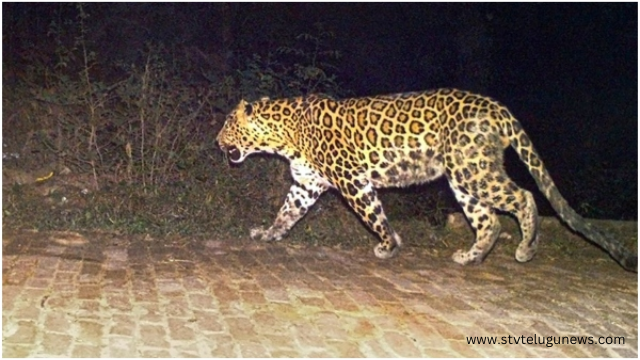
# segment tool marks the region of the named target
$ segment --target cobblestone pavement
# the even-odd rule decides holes
[[[263,244],[247,240],[215,239],[195,241],[56,232],[3,231],[3,357],[47,356],[104,357],[508,357],[638,357],[638,318],[637,275],[625,272],[604,255],[590,267],[578,272],[565,262],[541,260],[522,265],[505,255],[492,253],[482,266],[461,267],[444,256],[434,257],[419,249],[404,249],[398,258],[385,261],[373,258],[370,248],[347,250],[295,245],[291,243]],[[536,337],[585,336],[624,337],[624,344],[600,345],[516,345],[523,335]],[[511,336],[511,345],[469,345],[466,338],[472,336]]]

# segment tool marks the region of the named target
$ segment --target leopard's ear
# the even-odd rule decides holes
[[[245,115],[248,116],[252,114],[253,112],[253,106],[249,103],[247,102],[243,99],[241,99],[239,104],[238,105],[237,110],[243,109]]]
[[[249,103],[245,103],[245,114],[248,116],[252,114],[253,110],[253,106]]]

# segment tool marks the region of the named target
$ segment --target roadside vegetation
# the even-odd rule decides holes
[[[290,186],[289,164],[279,158],[255,155],[239,166],[230,166],[213,141],[229,111],[242,99],[255,100],[267,95],[273,99],[320,92],[338,97],[351,95],[338,76],[342,54],[332,46],[335,35],[320,22],[299,33],[286,33],[276,41],[260,38],[267,45],[256,46],[255,34],[231,34],[233,15],[220,19],[220,52],[207,52],[194,45],[183,44],[179,35],[171,41],[139,40],[139,46],[119,48],[123,36],[133,36],[128,27],[145,28],[140,24],[123,21],[115,27],[120,32],[106,33],[107,22],[122,19],[113,9],[110,17],[93,16],[92,11],[106,11],[103,5],[60,4],[56,13],[42,20],[28,13],[11,25],[3,41],[3,228],[45,230],[107,230],[127,234],[247,237],[251,226],[271,224]],[[445,181],[438,181],[429,186],[380,191],[386,212],[409,246],[433,246],[436,241],[428,234],[446,231],[446,216],[459,210]],[[329,193],[321,198],[303,221],[291,231],[291,241],[339,246],[377,241],[335,193]],[[600,215],[601,204],[588,197],[576,207],[583,213]],[[43,33],[28,37],[23,29],[45,22]],[[145,11],[145,4],[129,10]],[[578,188],[590,189],[590,183]],[[221,4],[223,16],[227,5]],[[616,191],[629,189],[621,185]]]
[[[246,54],[235,58],[232,64],[198,62],[188,53],[159,42],[146,42],[132,62],[104,63],[97,43],[91,41],[91,16],[82,5],[67,4],[59,9],[68,16],[62,21],[62,14],[49,24],[45,40],[52,45],[43,49],[35,45],[20,52],[17,58],[3,57],[3,227],[46,230],[110,230],[133,234],[168,235],[213,235],[247,236],[249,227],[272,222],[290,186],[288,163],[273,157],[253,157],[240,166],[230,166],[213,142],[223,123],[225,114],[242,98],[253,100],[266,96],[277,98],[320,92],[336,96],[349,95],[334,75],[341,54],[327,46],[333,34],[318,23],[307,32],[293,36],[271,51]],[[323,198],[308,216],[322,219],[303,222],[296,232],[311,243],[357,241],[370,236],[334,193]],[[428,226],[441,226],[446,213],[441,198],[427,193],[420,195],[399,192],[388,197],[389,207],[401,209],[400,217],[416,215],[429,218]]]

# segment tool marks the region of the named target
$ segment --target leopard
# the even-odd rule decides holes
[[[276,99],[264,98],[250,102],[242,100],[227,116],[215,140],[230,163],[241,164],[249,155],[257,153],[274,154],[288,160],[293,181],[284,202],[271,226],[250,229],[251,238],[268,242],[281,240],[327,190],[336,188],[356,215],[379,239],[373,251],[376,258],[385,259],[395,257],[402,245],[402,239],[392,228],[383,208],[377,190],[382,188],[407,186],[426,183],[445,176],[475,235],[474,243],[469,250],[459,249],[453,253],[452,260],[461,265],[481,263],[492,249],[501,232],[498,212],[512,214],[519,224],[521,240],[515,252],[517,262],[528,262],[534,257],[539,244],[539,216],[533,194],[517,185],[507,174],[504,164],[504,152],[509,146],[513,148],[554,210],[567,226],[603,249],[626,270],[637,272],[637,255],[577,213],[560,193],[527,133],[508,108],[492,98],[468,91],[450,88],[425,91],[336,99],[329,95],[316,94]]]

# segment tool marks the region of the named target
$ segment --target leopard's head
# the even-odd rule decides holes
[[[249,103],[243,100],[227,115],[224,125],[216,139],[219,146],[228,156],[229,160],[234,163],[241,163],[249,155],[253,153],[278,153],[289,144],[291,140],[287,128],[291,119],[292,109],[284,100],[270,100],[265,98],[259,101]]]

